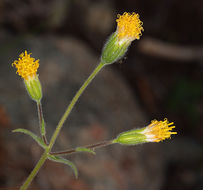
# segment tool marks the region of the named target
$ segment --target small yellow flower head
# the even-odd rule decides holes
[[[104,64],[111,64],[117,61],[123,57],[127,51],[132,41],[136,39],[139,39],[141,35],[141,32],[144,30],[142,26],[144,24],[139,20],[139,15],[133,12],[132,14],[126,12],[122,15],[118,15],[118,17],[116,21],[117,23],[117,29],[110,37],[104,47],[102,52],[101,61]]]
[[[145,135],[146,137],[147,142],[159,142],[171,137],[172,134],[177,134],[177,132],[172,132],[172,129],[176,127],[172,124],[174,124],[173,122],[169,123],[167,119],[166,119],[163,121],[152,120],[150,125],[147,126],[141,133]]]
[[[173,134],[177,134],[177,132],[172,132],[172,129],[176,127],[174,125],[173,127],[173,122],[169,123],[167,119],[163,120],[165,121],[159,121],[155,120],[151,121],[151,124],[150,124],[146,127],[138,129],[133,129],[129,131],[125,131],[125,132],[119,134],[112,142],[114,143],[118,143],[124,145],[135,145],[144,143],[149,142],[159,142],[164,140],[168,138]]]
[[[143,32],[144,30],[142,26],[144,24],[140,21],[139,16],[139,15],[133,12],[132,14],[130,13],[125,12],[123,15],[118,15],[118,19],[116,20],[117,24],[117,28],[118,38],[120,40],[127,39],[131,41],[135,40],[136,39],[140,39],[141,34],[142,30]]]
[[[36,60],[34,58],[30,57],[31,53],[28,54],[26,50],[25,53],[21,53],[18,60],[15,60],[12,64],[12,66],[15,66],[17,70],[16,73],[19,73],[17,74],[23,78],[23,79],[28,80],[31,78],[35,77],[39,66],[39,60],[34,61]]]
[[[42,97],[42,90],[40,81],[38,77],[37,72],[39,65],[39,60],[34,61],[36,60],[34,58],[30,57],[31,53],[29,55],[26,50],[25,53],[21,53],[18,60],[14,61],[12,64],[13,68],[15,66],[17,70],[16,73],[24,79],[25,86],[28,93],[32,100],[33,100],[37,102],[41,102],[40,101]]]

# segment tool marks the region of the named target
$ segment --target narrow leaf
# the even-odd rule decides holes
[[[23,133],[30,136],[32,138],[43,148],[46,148],[46,146],[41,138],[36,135],[32,132],[26,129],[19,128],[19,129],[12,130],[12,132],[18,132]]]
[[[77,147],[76,150],[76,152],[86,152],[91,153],[95,155],[96,153],[91,149],[83,147]]]
[[[65,164],[71,167],[73,171],[76,178],[78,178],[78,171],[75,165],[75,164],[68,160],[62,157],[58,156],[49,155],[48,158],[48,159],[56,162]]]

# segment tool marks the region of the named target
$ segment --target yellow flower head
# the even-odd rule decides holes
[[[146,140],[149,142],[159,142],[164,140],[168,138],[173,134],[177,134],[177,132],[172,132],[172,129],[176,127],[172,125],[175,123],[171,122],[170,124],[166,118],[164,121],[159,121],[155,120],[151,121],[151,124],[146,127],[142,133],[146,136]]]
[[[24,79],[27,80],[33,77],[35,77],[39,66],[39,60],[34,61],[36,60],[34,58],[30,57],[31,53],[28,54],[26,50],[25,53],[21,53],[18,60],[15,60],[12,64],[13,68],[15,66],[17,70],[16,73]]]
[[[140,21],[139,16],[139,15],[133,12],[132,14],[130,13],[125,12],[123,15],[118,15],[118,19],[116,20],[117,24],[117,28],[118,38],[119,40],[126,39],[130,39],[128,40],[132,41],[136,39],[140,39],[141,34],[142,30],[143,32],[144,30],[142,26],[144,24]]]

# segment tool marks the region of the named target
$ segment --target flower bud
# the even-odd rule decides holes
[[[113,140],[113,143],[118,143],[124,145],[134,145],[146,142],[146,136],[140,133],[138,133],[136,129],[128,131],[127,131],[120,134],[119,134],[115,140]]]
[[[142,23],[139,18],[139,15],[134,13],[131,14],[126,12],[122,15],[118,15],[118,19],[116,20],[117,24],[117,30],[110,37],[104,47],[102,52],[101,61],[104,64],[111,64],[120,59],[124,56],[127,51],[128,48],[133,40],[138,39],[139,39],[143,30]]]
[[[139,129],[135,129],[128,131],[122,133],[118,135],[116,139],[113,140],[113,143],[117,143],[125,145],[134,145],[142,143],[151,142],[159,142],[171,137],[172,134],[176,134],[178,133],[171,130],[176,127],[174,125],[173,127],[173,122],[169,123],[167,119],[163,120],[165,121],[159,121],[155,120],[151,121],[151,124],[150,124],[146,127]]]
[[[29,56],[31,55],[27,53],[27,51],[24,52],[26,53],[21,53],[18,60],[14,61],[11,66],[15,66],[17,70],[16,73],[24,79],[25,86],[27,90],[28,93],[33,100],[39,103],[42,97],[42,90],[40,82],[37,73],[36,75],[39,65],[39,60],[35,60],[35,59]]]
[[[42,90],[40,81],[37,75],[32,78],[28,80],[24,80],[25,85],[26,89],[32,100],[37,101],[35,102],[40,102],[40,101],[42,97]]]
[[[127,41],[121,44],[118,43],[118,36],[116,32],[112,34],[109,39],[105,45],[102,53],[101,62],[103,62],[105,64],[111,64],[115,62],[123,57],[127,51],[128,48],[130,44],[131,43]]]

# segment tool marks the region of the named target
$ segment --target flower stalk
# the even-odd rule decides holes
[[[48,145],[47,139],[46,136],[46,132],[45,121],[44,120],[42,108],[41,101],[39,102],[37,102],[37,107],[38,113],[39,123],[41,135],[43,140],[46,145]]]
[[[70,113],[77,101],[86,88],[98,73],[104,66],[104,64],[103,62],[99,62],[101,63],[96,67],[92,73],[77,92],[70,103],[62,117],[59,122],[51,138],[49,146],[50,149],[50,151],[53,146],[59,133]]]
[[[88,145],[83,147],[79,147],[80,148],[90,149],[90,150],[94,151],[95,149],[107,146],[113,144],[113,141],[111,140],[107,141],[105,141],[94,144]],[[62,156],[71,154],[80,152],[78,151],[78,147],[77,148],[65,150],[63,151],[54,152],[50,152],[51,155],[62,155]]]
[[[43,165],[47,159],[48,157],[49,149],[46,149],[42,155],[38,162],[32,171],[29,175],[26,180],[20,188],[20,190],[26,190],[32,181],[39,171],[40,169]]]
[[[104,66],[105,65],[101,62],[95,69],[92,73],[84,83],[75,95],[67,108],[64,114],[60,120],[53,134],[49,144],[48,145],[44,152],[39,161],[33,170],[24,183],[21,188],[21,190],[26,190],[29,185],[40,169],[48,157],[59,133],[64,123],[68,117],[72,109],[76,103],[79,98],[86,88],[98,73]],[[39,112],[40,118],[42,118],[41,115],[41,105],[40,107],[38,103],[39,108]]]
[[[128,48],[133,40],[139,39],[143,30],[142,23],[139,18],[139,15],[135,13],[125,13],[122,15],[118,15],[117,24],[117,30],[111,35],[104,47],[101,56],[101,61],[76,93],[58,123],[49,143],[47,142],[46,135],[46,131],[41,102],[42,96],[42,90],[39,78],[37,72],[39,65],[39,60],[36,60],[29,55],[26,51],[20,55],[19,59],[13,62],[12,66],[15,66],[18,74],[23,78],[27,91],[32,100],[34,100],[37,104],[41,138],[26,129],[17,129],[13,132],[21,132],[30,136],[44,149],[44,152],[36,165],[19,190],[26,190],[36,175],[47,159],[68,165],[73,169],[76,177],[77,177],[77,169],[73,163],[60,156],[68,155],[73,153],[84,152],[94,153],[94,149],[117,143],[124,145],[134,145],[149,142],[159,142],[171,137],[172,134],[177,134],[176,132],[172,132],[172,130],[175,126],[166,119],[162,121],[153,120],[147,127],[124,132],[118,135],[115,139],[81,147],[65,150],[66,151],[50,152],[63,126],[79,98],[94,78],[101,70],[106,65],[111,64],[120,59],[124,56]]]

